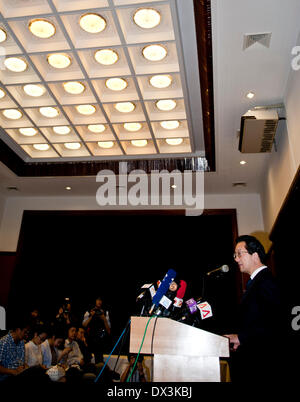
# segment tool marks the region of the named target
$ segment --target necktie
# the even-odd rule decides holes
[[[246,290],[248,290],[252,282],[252,279],[250,278],[247,283],[246,286]]]

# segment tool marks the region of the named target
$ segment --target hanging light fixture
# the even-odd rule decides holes
[[[0,43],[4,42],[7,38],[7,36],[6,31],[2,28],[0,28]]]
[[[22,116],[22,112],[17,109],[6,109],[2,112],[5,117],[12,120],[17,120],[21,118]]]
[[[86,13],[80,17],[79,24],[81,28],[85,31],[89,33],[99,33],[103,31],[106,27],[107,24],[105,19],[100,15],[95,13]]]
[[[77,105],[76,108],[77,112],[83,115],[91,115],[96,112],[96,107],[94,105],[86,104],[84,105]]]
[[[166,99],[168,100],[160,100],[155,103],[157,108],[162,111],[169,111],[173,110],[176,106],[177,105],[176,101],[171,99]]]
[[[139,8],[134,14],[133,19],[136,24],[137,25],[142,28],[147,29],[151,29],[159,25],[161,21],[161,17],[160,13],[156,10],[152,8]]]
[[[46,39],[52,37],[55,33],[56,32],[55,25],[51,22],[47,20],[42,18],[38,18],[31,21],[29,23],[28,27],[31,33],[35,36],[39,38]]]
[[[81,143],[77,142],[73,142],[69,143],[64,143],[65,148],[67,148],[69,150],[76,150],[80,149],[81,145]]]
[[[43,95],[46,91],[45,87],[41,86],[43,85],[35,84],[27,84],[23,86],[23,88],[24,92],[29,96],[35,97],[39,97]]]
[[[53,67],[58,69],[62,69],[66,68],[71,64],[71,60],[70,56],[64,53],[55,53],[48,55],[47,60],[49,64]]]
[[[183,138],[168,138],[165,140],[168,145],[174,146],[179,145],[183,142]]]
[[[4,64],[6,68],[13,72],[22,72],[26,70],[28,66],[26,61],[18,57],[9,57],[4,60]]]
[[[118,102],[120,103],[116,103],[114,106],[116,110],[122,113],[127,113],[132,112],[135,108],[136,107],[134,103],[130,102]]]
[[[110,78],[106,80],[105,84],[108,89],[115,91],[121,91],[125,89],[128,85],[127,81],[125,79],[121,78]]]
[[[131,140],[131,144],[134,146],[139,147],[143,147],[147,145],[148,141],[145,139],[141,140]]]
[[[24,135],[25,136],[32,136],[36,135],[38,131],[36,130],[38,129],[36,129],[32,127],[33,128],[20,128],[19,130],[20,134]]]
[[[101,133],[105,131],[106,129],[105,125],[101,124],[91,124],[93,125],[88,125],[88,130],[94,133]]]
[[[33,148],[34,148],[39,151],[45,151],[49,149],[51,147],[47,144],[33,144]]]
[[[143,48],[142,53],[145,58],[150,61],[160,61],[164,59],[167,55],[167,50],[164,46],[155,44],[154,45],[150,45],[146,46]]]
[[[108,149],[113,147],[114,146],[114,142],[112,141],[100,141],[97,143],[100,148]]]
[[[142,124],[138,122],[134,123],[124,123],[124,127],[127,131],[134,132],[138,131],[142,128]]]
[[[85,85],[82,83],[78,81],[71,81],[63,83],[63,87],[66,92],[73,95],[78,95],[84,92],[85,88]]]
[[[54,132],[55,133],[61,135],[65,135],[69,134],[71,130],[70,127],[66,126],[56,126],[52,128]]]
[[[116,63],[118,61],[119,57],[117,52],[111,49],[102,49],[95,52],[94,57],[97,62],[103,65],[112,65]]]
[[[45,117],[49,118],[53,118],[58,116],[59,112],[55,107],[40,107],[39,110],[41,114]]]
[[[173,130],[178,128],[180,124],[181,123],[177,120],[172,120],[174,121],[161,121],[160,124],[162,128],[169,130]]]
[[[172,77],[173,76],[164,74],[165,75],[156,75],[151,77],[150,80],[150,84],[154,87],[160,89],[166,88],[170,86],[172,82]]]

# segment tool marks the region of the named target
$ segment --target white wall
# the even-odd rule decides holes
[[[284,102],[286,110],[286,125],[284,129],[276,134],[277,146],[277,153],[273,150],[268,168],[266,172],[264,189],[262,193],[262,207],[264,219],[264,223],[266,231],[270,232],[296,173],[300,163],[300,70],[296,71],[291,68],[287,85]],[[300,46],[300,34],[297,42]]]
[[[22,215],[24,210],[99,210],[105,208],[100,208],[96,202],[95,197],[69,197],[56,198],[52,197],[34,198],[24,197],[8,198],[5,207],[2,223],[0,227],[0,251],[15,251],[17,247],[20,228],[22,220]],[[261,209],[260,197],[258,194],[238,195],[231,195],[215,194],[215,195],[205,195],[205,209],[222,209],[224,208],[237,209],[237,215],[239,234],[243,234],[252,233],[256,231],[264,231]],[[147,209],[143,206],[135,209]],[[116,210],[121,208],[116,206]],[[111,206],[109,209],[115,209]],[[127,206],[126,209],[132,209]]]

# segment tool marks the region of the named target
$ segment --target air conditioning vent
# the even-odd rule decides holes
[[[258,33],[254,34],[246,34],[244,35],[243,50],[245,50],[250,47],[256,43],[259,43],[264,46],[268,48],[269,48],[270,44],[271,37],[271,33]]]
[[[273,143],[277,128],[278,122],[278,113],[274,110],[251,110],[244,114],[241,118],[241,124],[239,146],[239,151],[243,153],[260,153],[271,152]]]

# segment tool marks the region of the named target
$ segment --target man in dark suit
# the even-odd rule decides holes
[[[250,278],[247,284],[247,288],[241,300],[237,333],[226,335],[229,339],[232,347],[231,366],[232,381],[245,381],[254,376],[255,381],[273,380],[280,376],[281,364],[282,360],[280,356],[280,352],[284,346],[282,342],[282,336],[284,332],[284,321],[282,304],[279,289],[271,272],[264,264],[265,258],[265,252],[263,247],[259,241],[253,236],[241,236],[237,238],[235,250],[234,258],[238,265],[241,272],[249,274]]]

